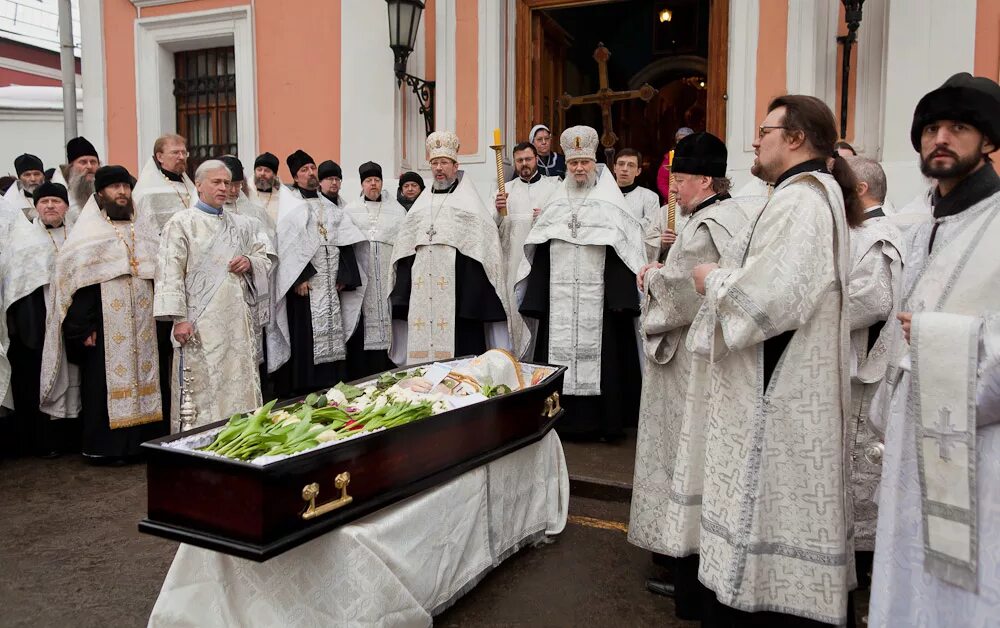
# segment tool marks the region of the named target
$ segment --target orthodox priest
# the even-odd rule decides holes
[[[258,407],[262,402],[258,368],[258,303],[268,301],[269,275],[272,263],[270,245],[257,220],[224,209],[231,180],[230,170],[223,161],[209,160],[200,165],[194,177],[199,197],[194,207],[179,212],[169,219],[163,229],[157,264],[153,312],[156,317],[173,323],[173,337],[179,345],[175,359],[191,369],[191,391],[198,413],[194,427]],[[171,407],[179,408],[179,387],[175,387]],[[179,428],[176,409],[171,419],[173,431]]]
[[[277,157],[271,153],[265,152],[256,158],[254,164],[254,185],[259,201],[270,218],[272,223],[276,225],[277,221],[279,192],[281,185],[278,175],[279,161]]]
[[[94,193],[95,174],[101,163],[95,147],[85,138],[81,136],[69,140],[66,145],[67,163],[54,171],[51,182],[63,184],[67,188],[70,204],[70,208],[67,214],[67,223],[72,225],[82,210]]]
[[[57,429],[75,421],[68,419],[53,421],[39,409],[41,370],[47,308],[57,252],[66,240],[67,232],[65,217],[69,207],[65,186],[46,182],[35,188],[32,207],[37,208],[38,216],[31,222],[15,220],[0,251],[0,270],[4,278],[0,288],[9,341],[6,352],[11,365],[12,401],[15,412],[13,433],[9,438],[26,452],[49,457],[57,455],[62,445],[62,436]],[[75,367],[71,367],[68,374],[73,394],[79,395],[79,377]]]
[[[496,194],[494,204],[499,215],[506,211],[500,222],[500,238],[505,270],[507,293],[510,303],[515,303],[514,286],[518,269],[524,259],[524,242],[542,209],[562,184],[558,177],[546,177],[537,169],[537,154],[534,144],[523,142],[514,147],[512,154],[517,177],[506,184],[507,195]],[[526,331],[520,313],[513,311],[511,316],[515,323],[512,327],[512,346],[516,348],[526,345],[527,339],[522,337],[522,329]]]
[[[29,154],[23,154],[15,158],[14,162],[17,179],[3,196],[9,206],[22,210],[29,221],[34,220],[37,215],[34,206],[33,193],[41,184],[45,182],[43,162],[37,156]]]
[[[814,625],[815,621],[843,625],[850,614],[848,594],[855,584],[848,481],[852,448],[846,445],[848,429],[845,416],[849,407],[848,228],[862,222],[855,179],[842,157],[831,158],[837,135],[835,118],[827,105],[813,96],[789,95],[773,99],[754,145],[757,154],[752,173],[775,184],[775,191],[761,212],[722,255],[721,262],[701,264],[692,270],[696,290],[706,297],[687,336],[688,349],[712,363],[707,423],[699,548],[699,580],[716,594],[702,623],[725,625]],[[833,160],[833,174],[827,171],[827,160]]]
[[[922,174],[938,181],[933,193],[934,221],[916,225],[907,232],[901,311],[891,324],[894,342],[885,384],[873,402],[873,417],[886,432],[870,615],[871,626],[994,626],[1000,614],[1000,432],[1000,292],[996,289],[1000,270],[1000,181],[988,156],[1000,146],[1000,87],[991,79],[960,73],[918,101],[911,126],[911,143],[920,156]]]
[[[63,354],[80,368],[82,408],[70,407],[66,416],[82,415],[83,454],[92,461],[121,463],[138,458],[140,443],[168,432],[164,416],[169,407],[170,367],[169,324],[157,324],[153,316],[153,283],[158,235],[151,217],[136,216],[130,194],[135,181],[122,166],[104,166],[95,173],[96,194],[85,207],[58,254],[53,289],[53,306],[48,315],[42,365],[41,410],[57,417],[70,384]]]
[[[536,322],[530,341],[534,344],[533,360],[566,366],[563,405],[567,412],[558,428],[561,435],[572,438],[611,440],[622,438],[624,426],[636,426],[641,384],[640,360],[637,343],[637,319],[640,312],[636,276],[645,261],[640,226],[607,169],[595,162],[599,136],[592,127],[578,126],[565,130],[560,139],[567,166],[567,178],[543,209],[527,237],[515,289],[520,301],[520,314]]]
[[[889,329],[885,322],[893,319],[900,297],[902,274],[902,235],[882,210],[886,192],[886,176],[879,163],[868,158],[845,156],[858,181],[858,195],[864,210],[864,222],[851,233],[851,268],[848,287],[851,325],[851,406],[848,418],[849,435],[848,442],[853,448],[851,459],[851,493],[853,498],[854,536],[859,588],[867,588],[870,583],[868,575],[872,567],[878,509],[877,490],[882,469],[877,456],[872,456],[869,450],[880,441],[880,433],[872,427],[870,420],[871,399],[884,379],[888,360]]]
[[[347,340],[354,332],[360,318],[366,277],[360,266],[355,246],[366,239],[345,212],[320,192],[315,161],[304,151],[298,150],[285,160],[294,177],[293,188],[281,188],[277,229],[278,265],[274,278],[274,310],[267,333],[268,371],[274,373],[273,381],[278,395],[303,394],[331,386],[346,377]]]
[[[186,173],[188,153],[185,138],[175,134],[167,134],[156,139],[153,148],[153,153],[140,174],[134,190],[134,203],[139,214],[148,214],[153,218],[159,232],[174,213],[191,207],[198,196],[195,187]]]
[[[482,353],[491,348],[511,349],[508,322],[509,307],[503,276],[503,261],[496,225],[470,177],[460,170],[458,161],[459,137],[451,131],[439,131],[428,135],[425,145],[435,182],[414,203],[400,228],[393,250],[390,273],[390,302],[394,321],[405,321],[405,328],[391,338],[390,359],[401,365]]]
[[[341,166],[332,160],[327,160],[319,164],[317,175],[319,179],[320,192],[327,200],[341,208],[346,207],[347,201],[339,194],[343,176]]]
[[[694,357],[684,344],[688,330],[703,301],[691,281],[691,270],[700,263],[717,262],[732,238],[740,232],[762,202],[752,203],[730,199],[726,145],[710,133],[698,133],[683,138],[676,147],[673,168],[674,186],[679,212],[690,218],[669,251],[663,264],[649,263],[640,271],[639,280],[646,297],[641,322],[645,360],[628,541],[654,553],[655,561],[670,568],[673,584],[654,579],[647,581],[647,588],[655,593],[675,596],[675,613],[679,619],[699,620],[704,588],[697,580],[707,407],[709,366],[706,360]]]
[[[391,369],[395,366],[388,357],[393,322],[389,305],[389,276],[393,247],[401,224],[407,212],[383,186],[381,165],[369,161],[359,167],[359,177],[362,183],[362,197],[347,206],[346,211],[358,229],[368,236],[366,240],[356,245],[362,265],[367,269],[367,284],[365,288],[361,318],[347,344],[347,376],[352,380]]]
[[[232,178],[227,187],[227,195],[225,203],[225,210],[251,219],[258,229],[263,233],[270,244],[269,254],[273,254],[275,249],[273,243],[276,237],[276,225],[272,220],[261,201],[256,189],[251,187],[247,184],[246,177],[242,163],[238,158],[232,155],[223,155],[218,158],[229,169]]]

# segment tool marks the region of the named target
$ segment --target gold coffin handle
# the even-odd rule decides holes
[[[312,483],[305,486],[302,490],[302,496],[303,500],[308,502],[308,506],[301,516],[303,520],[310,520],[338,509],[349,504],[353,501],[353,497],[347,494],[347,490],[351,479],[349,472],[342,472],[335,477],[335,487],[341,491],[340,497],[336,499],[317,506],[316,501],[320,491],[320,487],[318,483]]]
[[[550,396],[546,398],[543,406],[542,415],[547,418],[553,418],[561,412],[559,392],[553,392]]]

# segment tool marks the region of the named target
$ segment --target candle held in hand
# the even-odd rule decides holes
[[[674,150],[670,150],[668,156],[668,166],[672,166],[672,164],[674,156]]]

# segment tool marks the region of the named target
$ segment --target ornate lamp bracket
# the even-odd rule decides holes
[[[845,20],[847,27],[847,34],[836,38],[836,42],[843,45],[841,87],[840,130],[840,137],[846,140],[848,122],[849,104],[849,84],[851,67],[850,66],[851,49],[857,42],[857,33],[862,20],[862,11],[864,0],[842,0],[845,10]]]

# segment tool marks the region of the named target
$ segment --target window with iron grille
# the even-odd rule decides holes
[[[237,155],[237,127],[235,49],[231,46],[175,53],[174,95],[176,102],[176,131],[187,139],[190,156],[188,160],[188,170],[191,177],[200,164],[210,158],[225,154]]]

